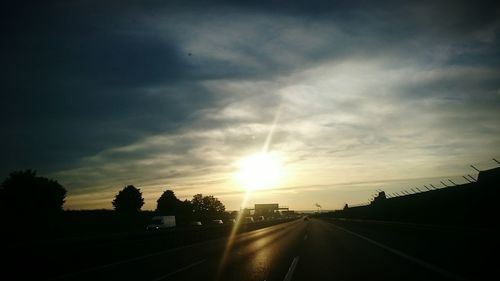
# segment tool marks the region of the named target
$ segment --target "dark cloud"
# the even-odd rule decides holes
[[[167,38],[162,39],[143,30],[134,21],[120,20],[120,14],[107,13],[95,15],[87,15],[80,10],[58,4],[39,7],[28,7],[9,17],[6,43],[2,48],[2,109],[1,113],[2,141],[1,152],[3,159],[0,170],[3,175],[10,170],[31,167],[50,171],[75,163],[80,157],[93,154],[104,149],[127,144],[142,137],[159,132],[174,130],[189,118],[193,111],[211,105],[211,93],[186,79],[188,69],[184,62],[186,54],[179,53],[176,45]]]

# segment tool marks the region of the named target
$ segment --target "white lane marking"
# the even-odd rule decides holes
[[[306,235],[305,233],[304,240],[305,241],[306,241],[308,237],[307,233]]]
[[[185,266],[174,271],[159,277],[152,280],[153,281],[159,281],[171,276],[180,272],[187,270],[200,264],[206,261],[208,259],[204,259],[199,261],[198,261],[189,265]]]
[[[452,279],[459,280],[467,280],[453,273],[448,271],[426,262],[415,257],[411,256],[393,248],[364,236],[360,234],[354,232],[347,229],[331,223],[335,227],[343,231],[362,239],[373,244],[382,248],[399,256],[415,263],[423,267],[436,272],[445,276]]]
[[[296,256],[292,262],[291,266],[290,266],[288,271],[286,275],[285,276],[284,281],[291,281],[293,276],[294,272],[299,260],[299,256]]]

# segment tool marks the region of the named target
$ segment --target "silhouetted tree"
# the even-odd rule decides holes
[[[193,212],[193,208],[191,203],[192,202],[186,199],[187,200],[182,201],[181,203],[180,214],[185,217],[191,217]]]
[[[182,223],[190,221],[193,219],[193,211],[192,206],[190,201],[186,199],[186,200],[180,202],[180,204],[178,212],[176,218],[176,220]]]
[[[115,199],[111,202],[117,212],[124,213],[135,213],[139,212],[141,208],[144,204],[144,200],[141,193],[139,189],[132,185],[128,185],[121,190],[115,197]]]
[[[156,212],[161,215],[179,215],[180,212],[181,214],[181,209],[182,201],[181,201],[176,197],[174,192],[171,190],[167,190],[163,192],[163,193],[157,201],[157,205]]]
[[[203,204],[203,195],[201,194],[196,194],[195,196],[194,194],[192,201],[191,199],[192,210],[193,208],[193,213],[197,214],[201,214],[205,212]]]
[[[216,215],[223,214],[225,211],[225,206],[216,198],[214,196],[210,195],[211,196],[207,196],[203,197],[203,203],[209,215]]]
[[[225,211],[225,207],[218,199],[213,196],[204,196],[201,194],[196,194],[191,201],[191,205],[193,209],[193,213],[196,217],[205,219],[210,218],[214,218],[219,216],[223,216]]]
[[[3,182],[0,187],[0,206],[2,212],[46,214],[60,212],[65,201],[66,189],[55,180],[36,176],[36,171],[32,170],[26,170],[24,171],[17,171],[10,174]]]

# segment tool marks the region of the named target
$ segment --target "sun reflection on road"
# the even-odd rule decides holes
[[[236,221],[232,228],[229,236],[228,241],[221,259],[215,280],[219,280],[222,272],[226,263],[226,260],[228,255],[232,249],[235,237],[241,224],[242,224],[243,218],[243,212],[238,212],[238,217],[237,215]],[[242,206],[245,206],[248,200],[250,195],[250,191],[247,191],[244,197],[242,202]]]

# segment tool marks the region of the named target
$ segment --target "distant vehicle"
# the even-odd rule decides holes
[[[189,225],[196,226],[202,226],[202,223],[199,221],[193,221],[189,223],[191,224]]]
[[[307,217],[306,215],[304,218],[304,221],[308,221],[309,219],[308,215]]]
[[[176,226],[176,223],[175,216],[154,216],[151,221],[151,222],[146,228],[146,230],[156,230],[174,227]]]
[[[219,219],[215,219],[217,220],[212,220],[212,224],[219,225],[223,224],[223,221]]]
[[[256,216],[256,221],[264,221],[265,220],[264,216],[258,216],[257,218]]]
[[[254,221],[253,217],[245,217],[243,222],[245,223],[249,223],[254,222]]]

